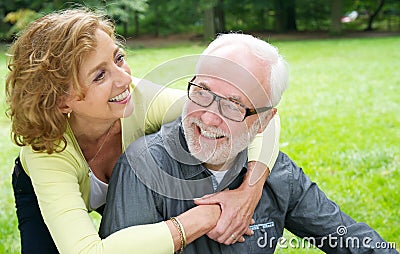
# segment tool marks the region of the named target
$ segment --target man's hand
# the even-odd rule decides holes
[[[199,205],[212,204],[219,204],[222,210],[221,216],[215,228],[208,232],[207,236],[220,243],[228,245],[238,242],[244,242],[243,234],[250,235],[254,234],[249,228],[250,224],[254,223],[252,217],[255,209],[261,197],[263,186],[269,174],[268,168],[263,163],[249,162],[249,169],[241,186],[234,190],[226,190],[215,194],[207,195],[201,198],[195,200],[195,204]],[[256,178],[259,181],[255,181]]]

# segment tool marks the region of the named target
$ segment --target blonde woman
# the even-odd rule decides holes
[[[115,163],[127,145],[142,135],[157,131],[163,121],[172,121],[180,115],[184,100],[179,100],[183,95],[183,91],[164,88],[155,101],[151,101],[162,88],[149,82],[132,82],[131,71],[116,40],[112,23],[103,16],[84,9],[76,9],[52,13],[31,23],[10,48],[9,73],[6,82],[6,93],[9,106],[8,113],[12,122],[12,135],[14,142],[22,148],[14,166],[13,183],[23,253],[120,253],[124,252],[151,253],[171,253],[180,249],[186,244],[207,233],[218,241],[230,244],[236,241],[243,241],[242,234],[252,234],[248,228],[252,214],[261,194],[263,181],[251,186],[246,182],[235,193],[235,199],[227,191],[219,195],[220,205],[200,205],[180,215],[175,219],[153,224],[126,228],[111,235],[105,239],[101,239],[87,212],[100,209],[105,201],[109,179]],[[277,150],[272,149],[270,154],[264,154],[259,160],[265,164],[253,162],[253,170],[266,167],[272,168]],[[254,161],[261,148],[259,143],[250,154],[255,154],[249,161]],[[269,171],[264,169],[262,180],[266,179]],[[231,237],[234,231],[238,239]]]

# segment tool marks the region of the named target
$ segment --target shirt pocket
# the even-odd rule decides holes
[[[249,244],[250,253],[255,254],[264,253],[262,254],[269,253],[274,253],[275,248],[279,239],[276,229],[274,221],[270,220],[265,220],[261,221],[256,221],[256,224],[250,225],[250,229],[254,230],[254,235],[250,236],[247,240]]]

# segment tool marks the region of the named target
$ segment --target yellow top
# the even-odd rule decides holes
[[[22,147],[20,154],[22,166],[30,177],[33,185],[44,220],[60,253],[123,253],[127,252],[146,253],[173,253],[173,240],[167,225],[163,222],[148,225],[134,226],[121,230],[104,239],[100,238],[96,229],[87,213],[90,209],[90,181],[88,173],[88,165],[69,125],[64,135],[67,142],[66,149],[59,153],[48,154],[43,152],[35,152],[29,147]],[[123,149],[139,137],[159,130],[161,124],[175,120],[181,113],[183,105],[186,100],[184,91],[161,87],[152,83],[141,81],[138,86],[133,86],[132,97],[135,106],[133,115],[122,120],[122,137]],[[274,123],[267,128],[267,135],[259,135],[253,143],[257,148],[249,148],[249,160],[257,160],[262,162],[272,169],[278,153],[279,125],[279,118],[275,117]],[[263,154],[262,159],[258,159],[258,154]],[[264,136],[265,140],[262,146]]]

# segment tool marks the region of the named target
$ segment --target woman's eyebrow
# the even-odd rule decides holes
[[[90,76],[103,66],[105,66],[107,64],[106,61],[104,61],[100,63],[90,70],[87,75]],[[114,51],[113,52],[113,59],[120,50],[120,47],[116,47]]]

